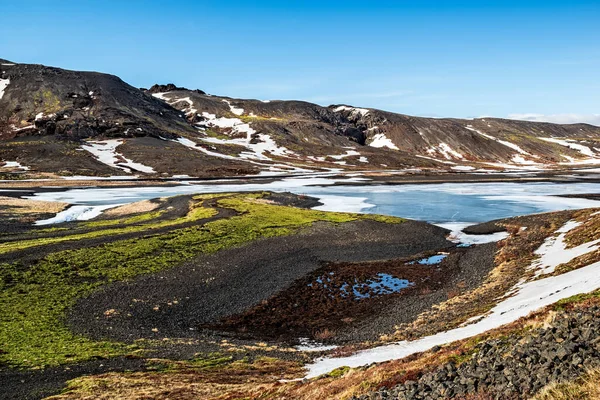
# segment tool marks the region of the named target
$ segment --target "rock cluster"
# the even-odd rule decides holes
[[[582,311],[559,314],[549,327],[535,329],[524,334],[512,334],[507,337],[485,341],[476,346],[472,355],[458,365],[454,361],[443,364],[435,370],[425,374],[415,381],[407,381],[390,389],[382,389],[355,398],[356,400],[387,399],[439,399],[461,397],[468,394],[485,393],[496,399],[516,398],[528,398],[549,383],[571,380],[579,376],[587,370],[600,366],[600,318],[600,306],[594,306]]]

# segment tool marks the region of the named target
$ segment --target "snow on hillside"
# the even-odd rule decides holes
[[[428,149],[427,148],[427,153],[431,155],[441,154],[445,158],[448,160],[457,159],[463,159],[463,155],[458,152],[454,150],[446,143],[440,142],[438,146],[434,146]]]
[[[343,366],[357,367],[402,358],[412,354],[428,350],[437,345],[441,345],[475,336],[515,321],[520,318],[555,302],[581,293],[586,293],[600,288],[600,262],[596,262],[587,266],[558,275],[516,284],[509,292],[510,297],[506,297],[497,304],[487,315],[481,317],[477,322],[412,341],[403,341],[358,352],[350,356],[337,358],[321,358],[312,364],[308,365],[307,379],[318,376]],[[552,244],[544,243],[536,252],[542,259],[533,262],[531,268],[536,269],[549,270],[548,260],[551,254],[556,254],[553,250],[563,247],[558,240]],[[589,242],[585,249],[580,245],[578,250],[574,249],[558,261],[566,262],[597,248]],[[575,227],[576,223],[571,221],[556,232],[562,235]],[[550,263],[555,264],[555,260]]]
[[[81,146],[82,149],[91,153],[99,161],[109,166],[120,169],[131,174],[134,171],[146,173],[155,173],[155,170],[151,167],[133,161],[116,152],[116,148],[123,143],[123,140],[115,139],[99,141],[88,141],[87,144]]]
[[[344,106],[340,106],[332,110],[335,112],[348,111],[352,114],[350,115],[355,116],[359,115],[364,117],[365,116],[369,113],[368,109],[354,107]]]
[[[465,128],[469,130],[473,131],[491,140],[493,140],[501,144],[514,150],[515,150],[522,155],[537,157],[527,152],[517,145],[513,143],[499,139],[495,137],[475,129],[470,125],[467,125]]]
[[[242,108],[237,107],[233,106],[229,100],[223,99],[223,102],[227,103],[230,108],[230,111],[234,114],[240,116],[244,113],[244,109]]]
[[[21,165],[19,162],[13,161],[4,161],[4,162],[0,160],[0,163],[5,163],[2,165],[0,165],[0,168],[13,169],[20,169],[24,171],[26,171],[30,169],[29,167]]]
[[[369,146],[373,147],[378,148],[386,147],[395,150],[399,150],[399,149],[389,138],[388,139],[384,133],[381,133],[374,135],[370,143],[369,142]]]
[[[560,145],[577,151],[584,155],[593,158],[597,156],[589,147],[579,144],[578,144],[571,140],[560,139],[556,138],[540,138],[540,139],[548,142],[555,143]]]
[[[10,83],[10,79],[8,78],[6,79],[0,79],[0,99],[2,99],[4,92],[6,88]]]

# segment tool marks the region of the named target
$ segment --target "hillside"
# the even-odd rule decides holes
[[[490,118],[468,120],[413,117],[379,110],[340,105],[325,107],[302,101],[266,101],[237,99],[209,95],[199,90],[190,90],[172,85],[156,85],[148,90],[134,88],[115,76],[93,72],[71,71],[39,65],[20,64],[0,59],[0,156],[2,173],[20,173],[30,177],[48,177],[66,175],[109,176],[113,175],[158,177],[171,176],[207,177],[340,170],[399,170],[416,168],[426,171],[482,172],[507,169],[534,170],[573,168],[600,163],[600,128],[584,124],[562,125]]]

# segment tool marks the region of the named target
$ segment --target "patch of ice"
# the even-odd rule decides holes
[[[376,134],[371,138],[371,142],[368,145],[372,147],[379,148],[386,147],[395,150],[399,150],[399,148],[383,133],[378,133],[380,134]]]
[[[436,225],[450,230],[451,232],[448,237],[449,240],[455,243],[467,244],[471,245],[476,244],[481,244],[500,241],[508,237],[508,232],[499,232],[488,234],[468,234],[463,232],[462,230],[467,227],[473,225],[472,223],[452,222],[447,223],[435,224]]]
[[[353,212],[357,213],[369,208],[375,207],[375,205],[366,202],[367,198],[341,196],[324,194],[322,195],[318,195],[319,201],[324,204],[313,208],[316,210],[346,212]]]

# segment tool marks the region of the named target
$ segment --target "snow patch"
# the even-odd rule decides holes
[[[20,169],[24,171],[26,171],[30,169],[29,167],[21,165],[19,162],[13,161],[4,161],[4,165],[0,166],[0,168],[3,168]]]
[[[0,99],[2,99],[4,92],[6,88],[10,83],[10,78],[6,78],[8,79],[0,79]]]
[[[455,159],[463,159],[463,155],[458,152],[454,150],[447,144],[443,142],[439,142],[441,143],[437,146],[432,147],[427,150],[427,153],[431,155],[440,154],[448,160]]]
[[[231,112],[236,115],[240,116],[244,113],[244,109],[242,108],[236,107],[231,104],[229,100],[223,99],[223,102],[227,103],[229,107]]]
[[[87,151],[94,155],[97,160],[109,166],[120,169],[126,172],[131,173],[135,171],[146,173],[155,173],[156,171],[151,167],[133,161],[116,152],[116,148],[123,143],[123,140],[115,139],[99,141],[88,141],[87,144],[81,146],[82,149]]]
[[[457,171],[471,171],[475,169],[474,167],[470,166],[455,166],[453,167],[450,168]]]
[[[454,243],[458,243],[468,245],[481,244],[500,241],[508,237],[508,232],[499,232],[488,234],[468,234],[463,232],[463,229],[470,226],[474,223],[451,222],[449,223],[434,224],[451,231],[447,239]]]
[[[505,146],[517,151],[519,153],[523,155],[534,156],[529,153],[521,148],[517,145],[513,143],[506,141],[502,140],[473,128],[471,125],[466,125],[466,129],[473,131],[487,138],[495,141]]]
[[[559,265],[567,263],[578,257],[599,249],[600,239],[585,243],[575,247],[568,248],[565,239],[567,233],[581,225],[581,223],[576,221],[569,221],[555,232],[559,235],[546,238],[545,242],[533,253],[541,257],[533,263],[531,268],[536,270],[536,276],[552,273]]]
[[[98,216],[105,210],[122,205],[121,204],[112,205],[92,206],[78,205],[72,206],[61,212],[49,219],[36,221],[34,224],[39,226],[42,225],[48,225],[73,221],[78,221],[89,220]]]
[[[386,147],[395,150],[399,150],[399,149],[384,133],[380,133],[375,135],[374,135],[369,144],[369,146],[373,147],[378,148]]]
[[[540,138],[540,139],[548,142],[555,143],[560,145],[577,151],[586,156],[594,158],[596,155],[589,147],[579,144],[578,144],[571,140],[566,140],[555,138]]]
[[[363,117],[367,115],[370,111],[368,109],[360,108],[345,106],[339,106],[333,110],[334,112],[349,111],[350,111],[352,116],[354,116],[359,115]]]

